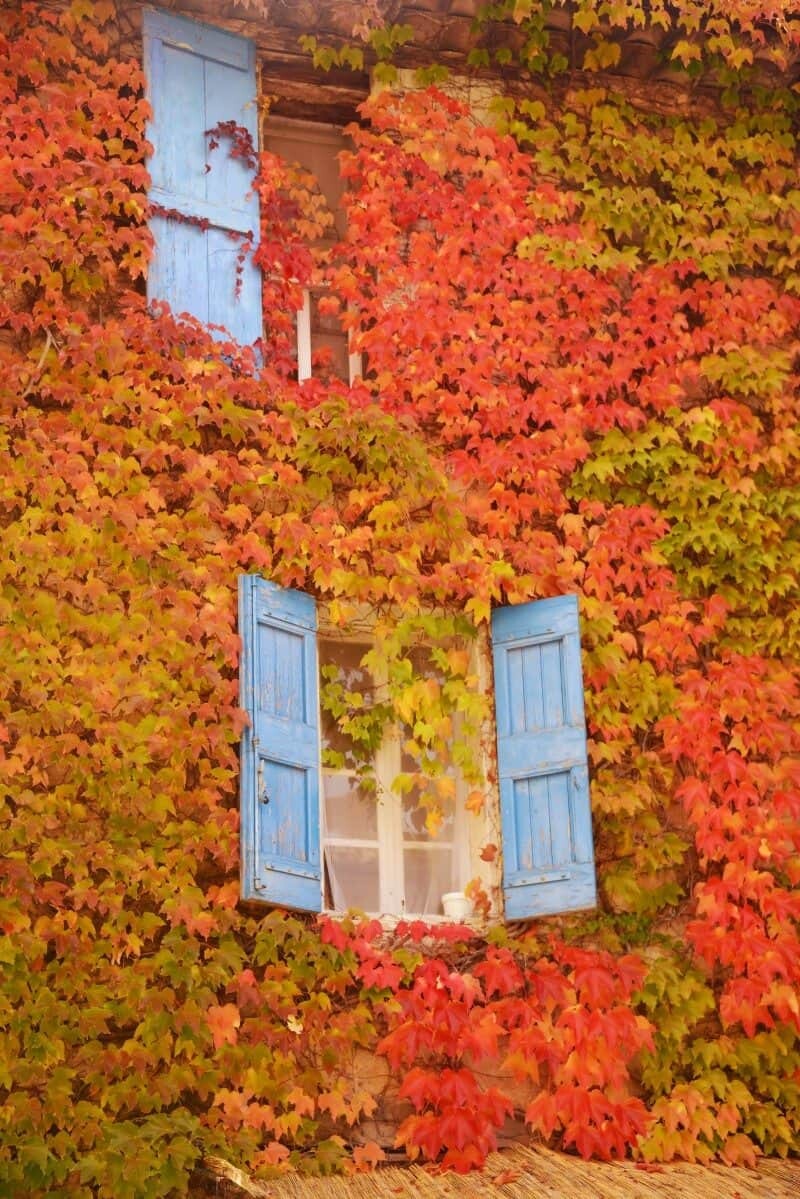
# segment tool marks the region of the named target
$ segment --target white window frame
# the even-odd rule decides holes
[[[298,382],[302,383],[312,377],[311,289],[305,288],[303,292],[303,304],[296,314],[296,345]],[[362,376],[363,372],[362,361],[362,355],[358,353],[348,352],[348,383],[352,386],[356,379]]]
[[[379,883],[379,910],[367,914],[380,917],[385,923],[404,918],[419,918],[429,923],[447,919],[444,913],[418,913],[406,907],[404,889],[404,848],[408,846],[436,853],[435,842],[411,842],[402,838],[403,796],[391,785],[402,772],[402,747],[400,729],[389,725],[374,756],[373,765],[377,788],[377,833],[375,838],[362,839],[327,836],[325,805],[325,776],[344,773],[323,765],[321,769],[320,805],[320,841],[323,872],[323,909],[333,913],[341,910],[325,906],[325,850],[329,846],[377,848]],[[466,810],[466,802],[470,789],[459,773],[455,773],[454,849],[462,888],[477,879],[490,900],[490,918],[499,915],[501,891],[500,856],[488,862],[480,857],[486,844],[500,845],[500,816],[498,791],[486,781],[482,788],[486,797],[483,811],[475,815]],[[488,647],[483,638],[478,638],[471,649],[470,671],[476,675],[481,693],[485,694],[491,674]],[[322,623],[317,634],[318,655],[321,643],[335,641],[367,646],[371,640],[371,630],[363,628],[349,635]],[[487,758],[485,746],[494,744],[494,713],[492,708],[480,733],[481,766],[484,779],[490,778],[492,762]],[[376,689],[386,684],[386,679],[374,678]]]
[[[262,143],[267,146],[270,139],[270,120],[275,138],[283,137],[296,143],[309,143],[324,152],[326,145],[333,158],[339,150],[343,133],[343,127],[323,122],[314,122],[306,119],[283,116],[272,117],[268,116],[262,130]],[[312,342],[311,313],[313,288],[303,288],[302,306],[296,313],[296,352],[298,380],[301,384],[312,377]],[[361,354],[348,352],[348,381],[350,385],[363,374]]]

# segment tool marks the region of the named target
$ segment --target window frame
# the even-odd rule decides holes
[[[328,148],[331,164],[344,147],[344,127],[327,121],[316,122],[306,117],[294,117],[283,112],[274,115],[268,112],[261,123],[261,138],[263,147],[289,161],[288,154],[284,154],[280,148],[271,149],[270,140],[300,144],[304,143],[314,146],[324,158],[324,149]],[[308,287],[303,289],[303,302],[295,317],[296,327],[296,349],[298,382],[302,383],[313,377],[313,361],[312,295],[323,288]],[[362,354],[350,350],[351,335],[347,334],[347,384],[352,385],[363,372]],[[317,174],[298,160],[303,168],[316,178],[321,191],[322,185]],[[336,229],[332,244],[343,235],[342,229]],[[331,209],[335,221],[337,214]],[[341,178],[337,165],[336,173]]]
[[[497,767],[486,772],[490,784],[496,777],[500,793],[499,840],[503,858],[502,913],[507,919],[522,919],[594,908],[597,901],[582,684],[577,596],[569,595],[494,610],[492,617],[495,743],[497,747]],[[251,721],[242,736],[241,802],[242,806],[242,897],[314,911],[323,911],[322,833],[318,635],[316,602],[306,593],[281,588],[256,575],[240,576],[240,631],[242,636],[241,703]],[[283,627],[288,615],[308,641],[308,666],[305,670],[305,724],[313,730],[317,747],[315,760],[300,767],[314,778],[315,807],[297,807],[291,786],[277,797],[279,831],[307,823],[293,843],[304,845],[293,870],[281,847],[263,840],[258,819],[255,754],[279,766],[293,759],[293,735],[287,724],[285,737],[276,732],[274,744],[260,745],[256,736],[263,714],[255,701],[259,628]],[[259,876],[261,855],[279,854],[278,870],[316,880],[316,891],[305,889],[306,902],[295,902],[291,885],[283,895],[273,887],[267,865]],[[518,650],[531,651],[528,658],[539,666],[524,666],[522,680],[534,700],[533,709],[521,692],[505,657]],[[548,704],[549,719],[536,726],[535,705]],[[267,699],[282,687],[268,682],[260,685]],[[507,729],[508,696],[512,697],[513,720]],[[547,853],[566,852],[570,856],[548,861]],[[498,695],[501,686],[509,691],[500,703]],[[497,844],[488,859],[497,859]],[[508,740],[515,744],[509,757]],[[500,905],[490,915],[501,914]]]
[[[435,844],[423,841],[416,843],[402,836],[403,797],[392,784],[402,772],[402,732],[396,725],[389,725],[374,755],[374,771],[377,787],[377,828],[375,838],[363,841],[364,847],[375,846],[378,854],[380,903],[377,911],[367,913],[387,920],[410,917],[436,921],[445,918],[442,913],[422,913],[406,907],[404,853],[405,849]],[[480,856],[482,848],[492,840],[499,826],[499,797],[495,787],[485,786],[487,801],[483,812],[473,818],[465,806],[469,788],[460,772],[455,772],[453,853],[457,856],[456,874],[461,881],[451,889],[461,893],[468,882],[478,878],[491,903],[490,914],[496,915],[500,881],[497,862],[484,862]],[[320,642],[356,644],[368,650],[372,639],[371,620],[365,620],[357,632],[345,632],[326,623],[323,606],[318,634],[318,653]],[[320,820],[323,869],[323,907],[327,891],[325,850],[328,845],[357,846],[357,839],[331,838],[326,835],[325,775],[346,773],[320,763]],[[489,658],[486,646],[479,636],[472,648],[470,667],[484,690]],[[484,779],[489,777],[491,765],[484,752],[486,729],[479,734]],[[376,690],[387,682],[381,677],[371,680]],[[439,851],[433,847],[420,851],[434,853]],[[332,906],[323,910],[334,912],[342,910]],[[320,740],[322,749],[323,736],[321,721]]]

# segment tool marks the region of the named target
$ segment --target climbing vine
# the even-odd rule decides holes
[[[216,1152],[256,1171],[361,1169],[383,1158],[369,1125],[379,1101],[363,1059],[397,1079],[398,1143],[410,1156],[479,1168],[510,1112],[551,1143],[586,1156],[739,1161],[797,1152],[800,1135],[800,853],[798,515],[796,96],[781,82],[800,35],[788,4],[573,4],[571,58],[552,39],[548,5],[510,2],[487,7],[473,56],[521,77],[482,125],[443,88],[384,93],[368,103],[346,159],[348,232],[333,252],[308,249],[327,219],[312,179],[268,153],[257,156],[266,334],[257,356],[147,303],[146,107],[139,64],[117,54],[117,6],[80,0],[66,8],[0,7],[0,521],[4,548],[0,565],[0,962],[0,1194],[136,1197],[181,1194],[200,1159]],[[320,921],[240,906],[238,881],[236,576],[246,570],[315,593],[341,628],[367,609],[387,687],[376,706],[329,677],[325,703],[355,744],[371,746],[390,722],[403,729],[432,820],[451,757],[468,776],[475,819],[491,791],[475,749],[490,710],[469,655],[495,604],[579,592],[601,909],[567,922],[488,930],[402,922],[392,934],[358,916]],[[320,283],[370,368],[359,383],[295,378],[291,315],[308,283]],[[657,115],[614,76],[631,29],[649,28],[686,101]],[[356,66],[366,51],[386,65],[407,39],[365,5],[363,43],[330,50],[330,59]],[[413,649],[422,640],[433,648],[436,679],[419,679]],[[523,36],[503,47],[488,33],[507,18]],[[237,131],[217,129],[209,169]]]

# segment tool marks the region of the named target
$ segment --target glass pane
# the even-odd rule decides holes
[[[379,893],[378,850],[373,849],[327,845],[325,852],[326,871],[334,910],[344,910],[352,906],[374,914],[380,910]]]
[[[402,796],[402,833],[404,841],[425,841],[448,842],[452,840],[454,823],[454,799],[438,798],[437,805],[441,811],[441,823],[427,823],[428,809],[419,803],[420,788],[416,787]],[[401,755],[401,772],[406,773],[417,773],[417,764],[413,757],[403,751]]]
[[[453,854],[449,848],[426,850],[407,848],[404,852],[405,898],[406,910],[409,914],[422,915],[443,914],[441,899],[443,894],[460,889],[460,885],[456,878]]]
[[[349,145],[341,130],[305,121],[271,115],[265,123],[264,132],[264,147],[290,163],[297,163],[314,176],[336,223],[335,234],[331,229],[329,237],[345,237],[346,223],[342,199],[345,189],[339,167],[338,154]]]
[[[327,837],[350,839],[371,839],[377,837],[377,801],[374,794],[366,794],[359,788],[357,779],[352,774],[323,772],[323,786],[325,801],[325,831]]]
[[[319,654],[320,670],[327,666],[335,666],[338,671],[337,681],[347,692],[361,694],[370,700],[374,688],[373,679],[360,665],[360,661],[368,650],[368,645],[322,638],[319,642]],[[321,728],[322,746],[344,754],[352,750],[352,739],[340,731],[333,716],[323,708],[321,714]],[[327,681],[326,677],[321,674],[321,686],[325,686]]]
[[[419,842],[450,842],[453,836],[454,822],[454,804],[452,800],[437,800],[441,813],[441,823],[438,822],[438,817],[429,817],[428,809],[419,804],[418,791],[415,789],[402,797],[402,832],[404,841]]]
[[[310,296],[311,308],[311,342],[312,360],[319,354],[323,354],[333,374],[344,381],[349,381],[349,337],[342,328],[338,315],[320,312],[319,302],[324,294],[312,291]],[[318,373],[315,365],[315,375]]]

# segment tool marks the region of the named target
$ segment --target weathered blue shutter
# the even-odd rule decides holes
[[[254,44],[231,33],[166,13],[144,10],[144,59],[149,100],[154,114],[147,135],[152,144],[150,201],[171,215],[153,215],[150,221],[156,247],[148,278],[148,299],[167,301],[176,315],[186,311],[204,323],[223,326],[240,344],[250,344],[261,335],[261,281],[249,255],[240,263],[242,235],[256,240],[259,228],[258,201],[252,192],[253,168],[230,156],[230,140],[222,139],[217,149],[210,150],[207,131],[229,120],[248,130],[254,147],[258,143]]]
[[[317,911],[321,908],[319,759],[319,724],[315,600],[302,592],[283,589],[256,576],[242,576],[239,585],[239,626],[242,643],[240,674],[241,705],[248,713],[251,724],[244,732],[241,747],[241,795],[242,897],[294,908]]]
[[[580,653],[577,597],[565,596],[496,610],[492,619],[499,783],[501,803],[505,912],[507,919],[538,916],[595,906],[596,895]]]

